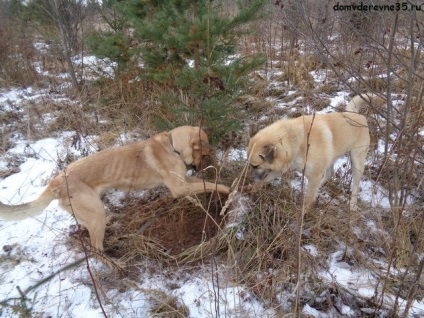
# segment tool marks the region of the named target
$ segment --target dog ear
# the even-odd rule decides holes
[[[264,146],[262,151],[259,155],[263,160],[270,164],[273,163],[274,160],[276,155],[276,147],[272,145],[267,145],[265,146]]]
[[[195,150],[205,149],[212,150],[214,149],[213,146],[208,143],[208,142],[203,141],[199,142],[201,143],[193,141],[191,144],[192,149]]]
[[[201,128],[206,134],[207,135],[209,136],[212,132],[212,128],[208,127],[201,127]]]
[[[259,126],[256,123],[252,124],[249,128],[249,137],[253,137],[259,130]]]
[[[206,148],[212,150],[215,148],[210,144],[207,142],[202,141],[201,144],[202,148]]]

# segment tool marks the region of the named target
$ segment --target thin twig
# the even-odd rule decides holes
[[[90,267],[88,251],[84,243],[84,239],[82,235],[81,231],[78,231],[78,237],[80,241],[85,256],[86,266],[87,270],[92,281],[96,297],[104,317],[107,317],[107,315],[102,304],[96,283],[92,272]],[[67,195],[69,199],[69,206],[72,213],[71,213],[78,225],[78,221],[76,217],[73,209],[71,200],[72,196],[70,195],[68,181],[67,179],[66,168],[63,173],[66,187]],[[95,248],[92,245],[91,248]]]
[[[301,254],[301,249],[302,235],[304,223],[304,218],[306,211],[307,207],[305,205],[305,190],[304,192],[305,184],[305,173],[308,156],[310,146],[309,141],[310,135],[313,125],[315,118],[315,112],[312,117],[311,126],[310,124],[309,130],[307,134],[307,144],[305,158],[305,163],[302,172],[301,189],[302,189],[301,193],[302,197],[302,205],[300,213],[298,215],[297,231],[296,240],[296,277],[297,281],[295,289],[296,297],[295,302],[295,306],[294,311],[297,316],[300,314],[300,295],[301,273],[301,265],[302,261]]]

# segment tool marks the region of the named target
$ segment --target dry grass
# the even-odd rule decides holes
[[[14,28],[7,28],[0,25],[0,86],[5,87],[12,85],[32,85],[39,80],[39,76],[35,70],[34,66],[36,51],[32,45],[32,39],[28,35],[20,34],[20,28],[25,29],[22,26],[18,27],[15,24]],[[18,21],[14,21],[14,23],[19,23]],[[8,22],[12,24],[11,21]]]
[[[177,297],[172,297],[164,293],[160,293],[160,295],[155,295],[155,297],[152,297],[153,307],[150,311],[152,318],[182,318],[189,317],[189,310],[185,304],[180,302]]]

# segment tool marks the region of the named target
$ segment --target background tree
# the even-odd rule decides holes
[[[91,50],[96,56],[109,59],[115,63],[115,77],[118,78],[122,73],[135,66],[131,64],[131,56],[136,55],[136,52],[132,52],[131,43],[133,38],[131,35],[130,26],[125,16],[118,13],[114,5],[115,1],[108,1],[104,1],[102,6],[98,10],[103,21],[108,28],[105,30],[94,30],[88,33],[85,39]],[[132,61],[136,60],[134,57]]]
[[[67,72],[69,73],[74,91],[79,92],[81,89],[81,82],[78,78],[77,71],[73,62],[73,59],[76,54],[81,53],[81,26],[87,12],[87,2],[84,0],[34,0],[28,3],[28,9],[31,13],[31,18],[37,23],[43,26],[49,25],[57,30],[57,38],[60,49],[59,51],[61,58],[65,63]]]

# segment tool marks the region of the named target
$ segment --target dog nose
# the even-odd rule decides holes
[[[254,182],[256,182],[263,181],[266,177],[268,175],[268,171],[260,169],[256,167],[257,168],[254,168],[251,174],[251,176]]]

